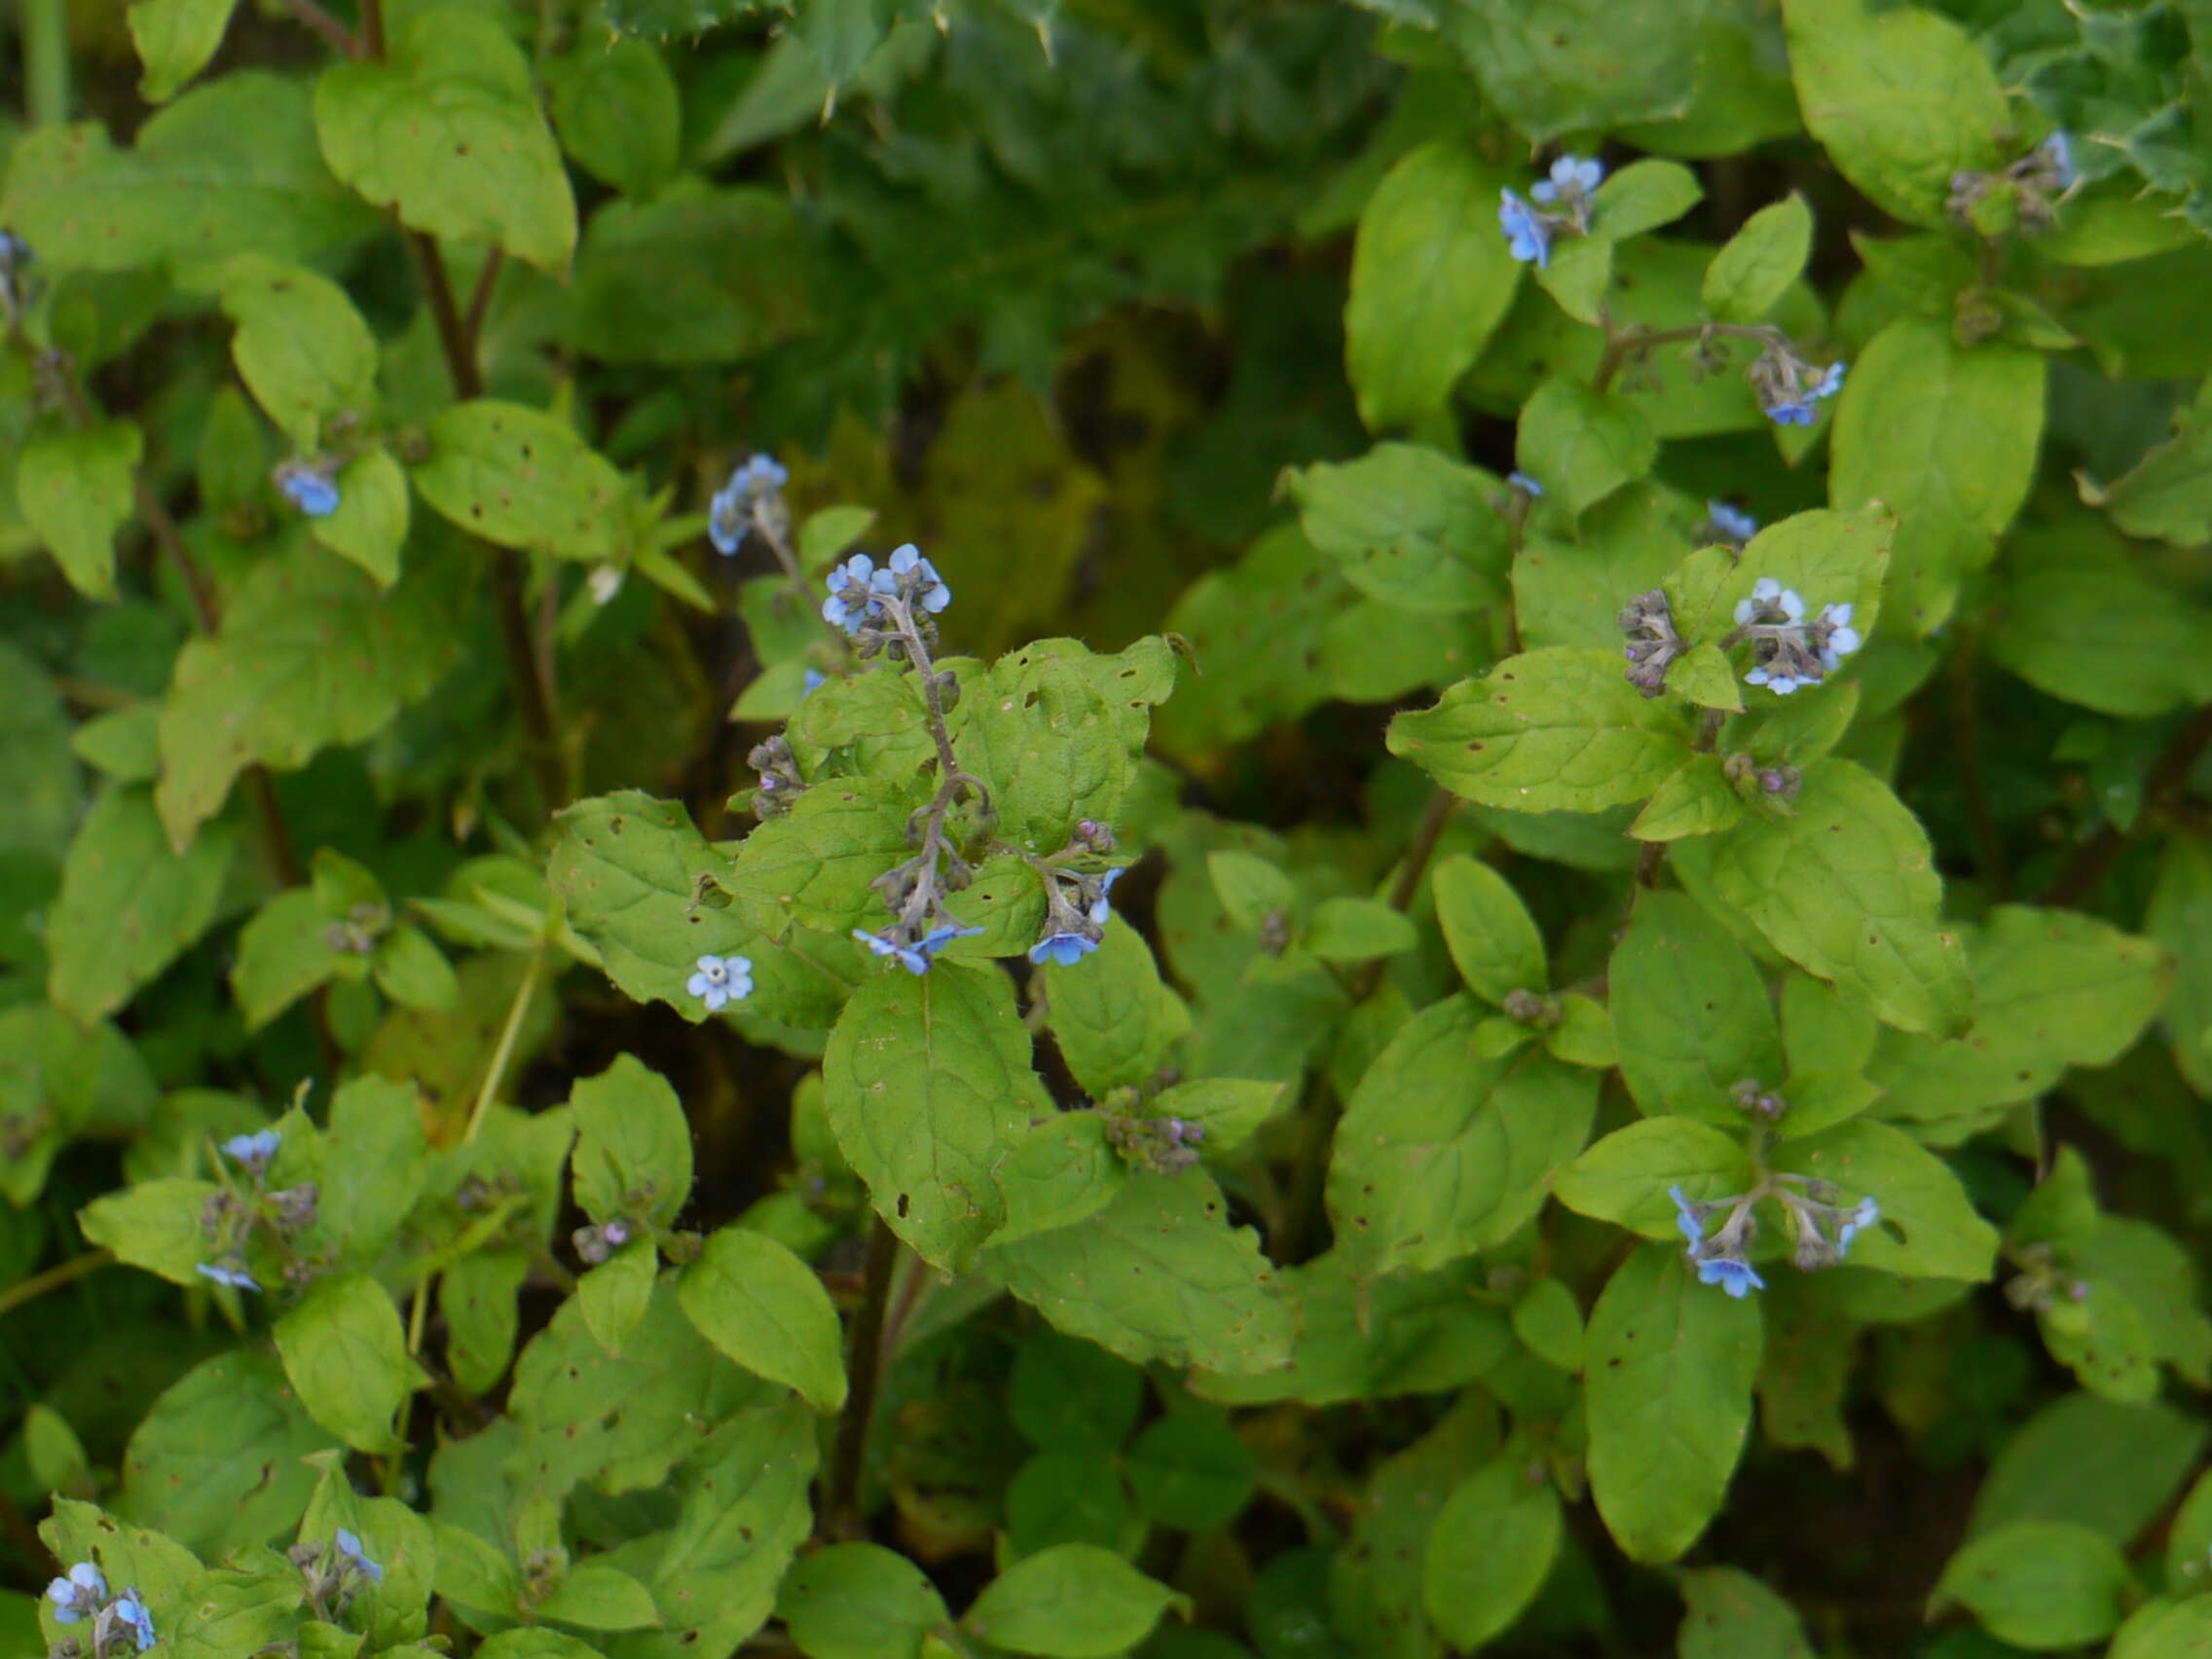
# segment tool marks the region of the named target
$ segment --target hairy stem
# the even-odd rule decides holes
[[[104,1249],[94,1249],[0,1290],[0,1316],[52,1291],[85,1276],[115,1260],[112,1253]]]
[[[535,990],[544,960],[544,950],[541,944],[531,956],[511,1005],[472,1110],[461,1144],[471,1144],[478,1135],[515,1050],[531,999]]]
[[[361,39],[314,0],[283,0],[285,8],[296,19],[309,28],[343,55],[352,59],[367,55],[367,49]]]
[[[898,1237],[879,1216],[872,1223],[865,1269],[862,1301],[853,1321],[848,1361],[849,1394],[837,1425],[825,1516],[825,1530],[833,1538],[856,1539],[864,1535],[863,1492],[866,1447],[881,1378],[885,1313],[899,1250]]]
[[[2157,756],[2146,776],[2143,803],[2135,821],[2138,826],[2148,823],[2179,793],[2201,756],[2212,746],[2212,702],[2204,705]],[[2109,817],[2081,844],[2070,861],[2043,893],[2039,902],[2046,905],[2076,904],[2093,892],[2133,832],[2121,830]]]
[[[1783,336],[1772,325],[1749,325],[1718,323],[1702,323],[1662,329],[1651,329],[1639,326],[1614,332],[1608,328],[1605,349],[1592,376],[1592,388],[1603,393],[1630,357],[1654,347],[1714,336],[1754,340],[1764,344],[1776,344]]]

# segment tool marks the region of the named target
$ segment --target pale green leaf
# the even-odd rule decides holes
[[[760,1234],[738,1226],[717,1231],[678,1279],[678,1299],[688,1318],[726,1355],[751,1371],[797,1389],[818,1412],[836,1413],[845,1402],[846,1388],[838,1316],[815,1272],[782,1245]]]
[[[15,473],[16,501],[29,530],[47,546],[72,586],[91,600],[113,600],[117,595],[114,577],[114,537],[134,511],[134,471],[144,448],[139,427],[127,421],[108,421],[78,430],[49,430],[32,436],[23,444]]]

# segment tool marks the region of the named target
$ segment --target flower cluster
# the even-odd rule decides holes
[[[1836,394],[1844,381],[1845,365],[1839,361],[1821,367],[1804,360],[1785,339],[1771,339],[1748,372],[1748,378],[1767,417],[1779,425],[1811,425],[1816,419],[1818,403]]]
[[[2062,129],[2052,132],[1998,173],[1965,170],[1953,174],[1946,210],[1962,221],[1971,221],[1976,204],[2002,185],[2010,185],[2022,225],[2031,230],[2046,230],[2056,222],[2056,201],[2072,188],[2079,178],[2072,136]]]
[[[70,1566],[65,1576],[53,1579],[45,1592],[56,1622],[65,1625],[91,1620],[92,1659],[123,1651],[144,1652],[155,1646],[155,1625],[134,1586],[111,1599],[105,1579],[94,1563],[83,1562]]]
[[[588,1265],[596,1266],[608,1260],[613,1253],[628,1244],[634,1235],[634,1231],[628,1222],[616,1217],[600,1226],[585,1226],[574,1231],[571,1235],[571,1243],[579,1258]]]
[[[1108,1116],[1105,1136],[1126,1163],[1161,1174],[1173,1174],[1198,1162],[1206,1128],[1202,1123],[1172,1117]]]
[[[939,952],[956,939],[981,935],[983,929],[964,926],[948,916],[937,925],[915,930],[898,922],[875,934],[854,928],[851,936],[881,959],[895,961],[912,975],[926,975]]]
[[[687,993],[701,999],[710,1013],[719,1012],[729,1002],[746,1000],[754,990],[751,958],[738,955],[722,956],[703,955],[697,959],[696,970],[686,982]]]
[[[271,475],[277,488],[302,514],[313,518],[325,518],[335,514],[341,503],[341,494],[336,482],[336,461],[325,457],[313,460],[294,458],[277,464]]]
[[[1722,644],[1729,646],[1748,640],[1753,646],[1754,666],[1744,675],[1747,683],[1765,686],[1779,694],[1788,695],[1801,685],[1815,683],[1839,668],[1843,657],[1858,650],[1863,642],[1851,624],[1854,608],[1851,604],[1827,605],[1808,623],[1803,597],[1769,576],[1755,581],[1750,597],[1737,603],[1733,612],[1737,627]]]
[[[304,1577],[309,1602],[318,1617],[327,1622],[336,1622],[362,1588],[384,1584],[385,1568],[370,1557],[360,1536],[341,1527],[326,1543],[306,1539],[292,1546],[286,1557]]]
[[[1047,867],[1048,911],[1044,935],[1028,953],[1033,963],[1071,967],[1098,948],[1106,922],[1112,913],[1108,895],[1123,871],[1117,867],[1092,877]]]
[[[1667,1189],[1677,1208],[1677,1227],[1686,1242],[1685,1256],[1696,1266],[1700,1283],[1718,1286],[1736,1299],[1766,1284],[1747,1259],[1748,1247],[1759,1231],[1753,1208],[1759,1198],[1771,1196],[1780,1203],[1795,1239],[1794,1264],[1802,1271],[1818,1271],[1843,1262],[1855,1237],[1880,1220],[1879,1205],[1870,1196],[1846,1208],[1835,1201],[1840,1196],[1831,1184],[1792,1173],[1771,1175],[1749,1193],[1709,1201],[1691,1201],[1678,1184]],[[1710,1236],[1706,1230],[1710,1218],[1724,1211],[1727,1219]]]
[[[1508,188],[1501,191],[1499,221],[1513,259],[1546,268],[1554,240],[1562,233],[1588,234],[1594,195],[1605,174],[1602,162],[1564,155],[1553,162],[1548,178],[1535,184],[1529,193],[1534,204]]]
[[[780,493],[790,477],[787,470],[766,454],[756,454],[733,470],[722,489],[715,494],[710,502],[709,533],[713,545],[723,557],[736,555],[750,533],[756,526],[779,537],[788,524],[788,512]]]
[[[215,1283],[249,1292],[263,1289],[246,1263],[246,1251],[257,1234],[267,1235],[288,1255],[291,1241],[315,1222],[319,1194],[317,1183],[305,1182],[286,1189],[269,1190],[265,1177],[282,1142],[279,1130],[267,1128],[230,1136],[221,1146],[222,1154],[249,1177],[251,1194],[243,1197],[227,1187],[211,1195],[202,1208],[201,1231],[215,1246],[214,1262],[195,1264],[197,1273]]]
[[[1617,616],[1617,624],[1628,638],[1624,652],[1630,665],[1626,677],[1647,699],[1663,694],[1668,667],[1688,648],[1674,625],[1667,596],[1656,588],[1632,600]]]
[[[896,549],[882,569],[866,554],[855,554],[833,570],[827,579],[829,595],[823,606],[823,618],[857,640],[871,623],[880,623],[885,617],[885,600],[899,601],[917,626],[923,618],[912,613],[940,614],[950,605],[952,594],[930,562],[909,542]]]

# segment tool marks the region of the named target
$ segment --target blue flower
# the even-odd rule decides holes
[[[47,1599],[55,1604],[56,1622],[63,1624],[74,1623],[92,1614],[106,1595],[106,1584],[96,1566],[89,1561],[71,1566],[65,1577],[55,1577],[46,1589]]]
[[[955,939],[980,935],[984,930],[948,923],[933,929],[911,946],[903,945],[881,934],[871,934],[859,929],[852,930],[852,936],[879,957],[896,961],[909,973],[919,976],[927,973],[937,953]]]
[[[1040,965],[1050,963],[1064,967],[1072,967],[1098,948],[1098,942],[1075,932],[1059,932],[1048,936],[1036,943],[1029,952],[1030,961]]]
[[[279,1130],[264,1129],[250,1134],[240,1134],[229,1138],[221,1145],[224,1155],[246,1168],[256,1171],[266,1167],[277,1151],[281,1138]]]
[[[753,992],[752,966],[749,958],[736,955],[721,957],[703,954],[697,961],[697,970],[686,982],[686,990],[691,995],[701,998],[710,1012],[718,1012],[728,1002],[746,1000]]]
[[[342,1564],[353,1567],[372,1583],[380,1585],[384,1582],[384,1568],[364,1554],[361,1542],[357,1535],[345,1529],[337,1529],[334,1535],[334,1544]]]
[[[1854,607],[1848,604],[1825,606],[1807,633],[1825,669],[1833,673],[1839,668],[1842,657],[1860,649],[1862,642],[1857,630],[1849,625],[1852,619]]]
[[[894,550],[888,561],[888,568],[874,574],[872,585],[878,593],[896,597],[903,587],[914,595],[914,603],[934,615],[947,608],[952,597],[950,591],[930,562],[920,554],[914,544],[906,543]]]
[[[2055,176],[2058,190],[2070,189],[2078,177],[2071,136],[2063,129],[2047,135],[2038,147],[2038,153],[2046,162]]]
[[[1870,1197],[1862,1199],[1855,1209],[1847,1214],[1837,1231],[1836,1247],[1839,1255],[1846,1253],[1853,1239],[1858,1233],[1873,1226],[1880,1214],[1876,1201]]]
[[[1549,170],[1549,178],[1533,186],[1530,194],[1535,202],[1549,205],[1562,203],[1571,206],[1587,200],[1599,187],[1606,170],[1601,161],[1563,155],[1554,161]]]
[[[1710,524],[1725,538],[1738,543],[1747,542],[1757,535],[1759,528],[1758,521],[1751,515],[1725,502],[1714,500],[1708,502]]]
[[[133,1586],[114,1603],[112,1610],[118,1619],[132,1631],[137,1651],[143,1653],[155,1645],[156,1636],[152,1620]]]
[[[1778,694],[1788,695],[1807,682],[1786,672],[1759,665],[1746,672],[1745,680],[1748,684],[1766,687]]]
[[[217,1283],[242,1290],[259,1291],[261,1287],[242,1267],[234,1267],[223,1265],[196,1264],[196,1271],[202,1275]]]
[[[1499,217],[1501,229],[1508,240],[1511,257],[1523,263],[1532,263],[1541,268],[1547,267],[1553,230],[1550,223],[1510,188],[1501,190]]]
[[[826,681],[826,676],[819,670],[810,667],[803,670],[802,677],[802,698],[820,687]]]
[[[1514,470],[1508,474],[1507,482],[1514,488],[1531,497],[1540,498],[1546,493],[1540,483],[1524,471]]]
[[[1778,425],[1811,425],[1816,418],[1816,403],[1833,395],[1839,389],[1843,380],[1845,365],[1840,362],[1830,365],[1823,377],[1804,387],[1795,397],[1784,397],[1768,405],[1764,411]]]
[[[1698,1275],[1701,1283],[1721,1286],[1731,1298],[1742,1299],[1751,1289],[1765,1289],[1764,1281],[1747,1262],[1738,1259],[1717,1256],[1698,1262]]]
[[[1806,606],[1801,596],[1773,577],[1757,578],[1749,598],[1738,601],[1733,610],[1734,620],[1740,625],[1785,622],[1794,624],[1803,621]]]
[[[872,584],[876,570],[873,560],[865,554],[856,554],[830,571],[826,583],[830,596],[823,606],[823,617],[832,625],[842,627],[850,635],[857,635],[866,620],[879,613],[881,608],[880,591]]]
[[[317,518],[332,516],[340,506],[341,497],[330,462],[312,462],[295,459],[279,463],[273,472],[274,481],[297,509],[307,516]]]
[[[750,517],[754,503],[779,491],[788,481],[789,473],[768,455],[758,453],[733,470],[724,487],[711,498],[709,535],[717,550],[726,557],[739,551],[751,528]]]
[[[1693,1249],[1704,1241],[1703,1224],[1697,1211],[1678,1185],[1669,1187],[1669,1195],[1677,1207],[1677,1227],[1687,1242]]]
[[[1106,871],[1100,878],[1096,897],[1088,909],[1088,919],[1093,925],[1103,928],[1112,913],[1108,896],[1112,888],[1124,872],[1122,868],[1114,868]]]

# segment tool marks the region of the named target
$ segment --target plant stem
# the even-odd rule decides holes
[[[1981,746],[1974,671],[1980,637],[1977,625],[1964,628],[1949,664],[1954,758],[1977,847],[1980,873],[1992,899],[2002,902],[2009,897],[2009,879],[2001,837],[1987,800],[1985,774],[1981,762]]]
[[[479,1132],[514,1051],[531,998],[535,993],[544,959],[544,950],[541,943],[533,953],[518,987],[470,1116],[461,1144],[471,1144]]]
[[[1629,357],[1657,346],[1714,336],[1751,339],[1769,344],[1779,339],[1779,331],[1769,325],[1746,325],[1722,323],[1703,323],[1663,329],[1630,328],[1615,334],[1608,329],[1605,349],[1591,378],[1593,389],[1603,393]]]
[[[294,18],[313,31],[343,55],[356,59],[367,55],[367,50],[360,38],[313,0],[284,0],[284,5]]]
[[[85,1276],[115,1260],[111,1252],[104,1249],[94,1249],[0,1290],[0,1317],[43,1295]]]
[[[2157,756],[2146,776],[2143,803],[2134,821],[2139,825],[2148,822],[2182,790],[2197,761],[2212,745],[2212,702],[2204,705]],[[2055,879],[2045,890],[2038,903],[2050,906],[2074,904],[2091,894],[2130,837],[2108,818],[2084,840]]]
[[[885,1312],[900,1244],[897,1236],[879,1215],[874,1219],[867,1247],[862,1301],[853,1322],[848,1359],[849,1393],[837,1425],[824,1528],[832,1538],[857,1539],[864,1534],[863,1493],[866,1448],[881,1378]]]
[[[67,31],[67,0],[21,0],[20,22],[25,111],[32,126],[55,125],[67,121],[71,99],[71,82]]]

